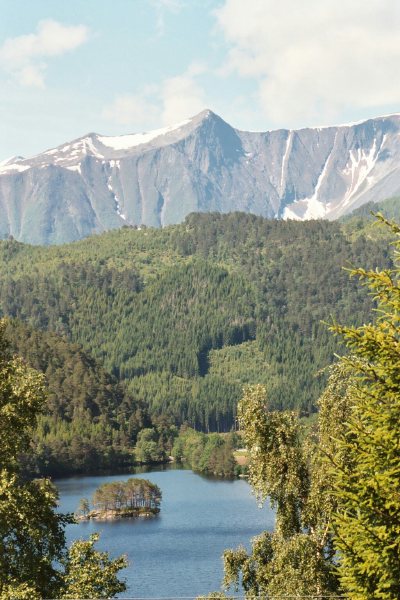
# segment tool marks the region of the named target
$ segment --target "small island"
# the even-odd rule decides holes
[[[77,520],[87,520],[91,519],[102,520],[125,518],[148,517],[156,515],[160,512],[160,507],[162,496],[162,492],[158,486],[145,479],[131,478],[126,481],[119,481],[102,484],[93,494],[93,508],[91,509],[89,501],[84,497],[80,502],[78,512],[76,516]]]

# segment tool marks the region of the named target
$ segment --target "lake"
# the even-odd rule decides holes
[[[250,539],[265,529],[271,530],[274,525],[274,515],[269,506],[259,508],[248,484],[245,480],[224,481],[202,477],[189,470],[170,468],[166,469],[127,475],[75,477],[55,481],[60,493],[60,511],[71,512],[76,510],[80,499],[85,496],[90,500],[95,488],[106,482],[137,477],[146,478],[160,487],[163,495],[160,515],[150,519],[129,519],[111,522],[84,522],[66,527],[68,542],[78,538],[86,538],[95,531],[102,534],[97,548],[106,550],[114,557],[123,553],[128,557],[129,567],[122,572],[128,585],[128,591],[119,597],[146,598],[196,596],[220,589],[223,573],[221,556],[225,548],[234,548],[240,544],[250,548]]]

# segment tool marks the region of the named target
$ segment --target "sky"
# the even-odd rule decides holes
[[[237,129],[256,131],[347,123],[385,114],[400,113],[400,2],[395,0],[217,0],[0,0],[0,161],[14,155],[30,156],[91,132],[113,135],[146,131],[180,122],[208,107]]]

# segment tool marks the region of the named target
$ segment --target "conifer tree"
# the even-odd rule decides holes
[[[342,593],[350,600],[398,600],[400,596],[400,267],[400,239],[395,244],[395,269],[382,271],[355,269],[350,272],[369,287],[378,306],[376,323],[357,327],[346,327],[334,325],[331,329],[345,338],[350,353],[331,368],[327,387],[319,400],[319,415],[315,435],[304,436],[297,414],[288,412],[280,413],[270,410],[265,387],[252,386],[246,389],[238,408],[239,420],[250,455],[249,480],[260,501],[268,497],[276,511],[276,527],[274,532],[265,532],[254,539],[251,553],[242,548],[224,552],[225,586],[242,586],[249,598],[262,595],[336,597]],[[378,217],[391,228],[392,233],[400,237],[400,226]]]
[[[395,243],[395,269],[382,271],[367,271],[363,269],[354,269],[351,275],[358,276],[376,298],[378,318],[375,323],[356,328],[335,325],[332,329],[345,337],[351,355],[341,359],[352,379],[351,393],[352,411],[346,431],[339,439],[338,451],[347,458],[345,462],[337,461],[334,470],[334,483],[338,500],[338,507],[335,518],[336,534],[336,544],[340,551],[340,575],[343,586],[352,600],[398,600],[400,596],[400,271],[399,267],[400,247],[400,227],[378,215],[392,230],[397,236]]]

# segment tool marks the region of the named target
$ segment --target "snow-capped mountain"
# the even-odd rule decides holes
[[[273,218],[309,219],[314,218],[336,218],[371,200],[378,201],[400,193],[400,115],[390,115],[343,126],[264,132],[245,132],[234,129],[211,111],[207,110],[174,126],[145,133],[117,136],[104,136],[92,133],[28,159],[19,156],[0,162],[0,238],[12,235],[21,241],[46,244],[67,242],[126,224],[162,226],[182,221],[188,213],[195,211],[245,211]]]

